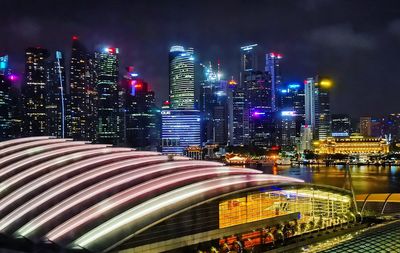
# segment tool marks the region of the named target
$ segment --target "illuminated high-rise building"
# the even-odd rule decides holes
[[[330,91],[332,84],[332,80],[325,78],[321,78],[317,76],[316,78],[307,78],[305,81],[305,124],[309,126],[313,129],[313,138],[318,140],[319,139],[325,139],[331,136],[331,125],[330,102]]]
[[[162,148],[162,152],[166,154],[184,154],[186,148],[191,147],[197,147],[201,146],[201,142],[200,133],[201,129],[200,120],[200,114],[198,110],[170,110],[166,109],[161,111],[162,123],[162,142],[161,144]]]
[[[32,47],[25,50],[25,79],[21,89],[22,93],[23,107],[23,113],[22,117],[23,121],[23,135],[28,136],[39,136],[48,134],[47,129],[46,100],[47,93],[46,90],[48,79],[48,64],[47,60],[49,56],[49,51],[46,49],[38,47]]]
[[[275,141],[276,135],[275,126],[273,126],[276,122],[272,104],[272,94],[270,76],[266,71],[250,71],[243,74],[242,85],[245,90],[245,96],[244,123],[243,125],[244,129],[244,144],[247,145],[251,144],[255,146],[267,148],[276,145]],[[259,112],[264,113],[258,117],[254,117],[254,112]]]
[[[214,70],[210,62],[209,66],[202,65],[204,68],[204,79],[201,83],[200,98],[199,102],[202,119],[202,144],[213,144],[226,145],[228,140],[228,85],[227,81],[221,79],[222,73],[221,75],[219,63],[216,68],[218,69]]]
[[[100,143],[119,144],[121,136],[121,113],[122,109],[121,107],[118,80],[119,69],[118,71],[119,63],[118,57],[119,49],[117,48],[105,48],[103,51],[97,54],[97,86],[96,84],[98,95],[98,119],[97,130],[98,142]]]
[[[129,68],[131,69],[124,77],[123,84],[125,101],[124,122],[124,128],[126,143],[127,146],[135,148],[139,150],[156,150],[158,145],[159,135],[157,130],[158,124],[158,117],[159,111],[156,107],[155,102],[155,92],[150,90],[149,84],[142,79],[138,77],[137,73],[133,72],[133,68]]]
[[[67,87],[66,82],[65,67],[65,63],[63,55],[60,51],[56,51],[54,60],[51,62],[49,62],[48,71],[48,78],[46,90],[47,94],[46,99],[47,127],[47,131],[49,136],[55,136],[63,138],[66,137],[66,105],[67,101],[66,96]]]
[[[0,59],[0,140],[5,140],[15,138],[19,136],[21,132],[21,128],[19,116],[19,97],[18,90],[15,86],[14,83],[17,79],[16,75],[12,74],[8,67],[8,56],[1,56]]]
[[[380,123],[381,125],[381,135],[391,142],[396,142],[396,143],[400,142],[400,113],[392,113],[382,118]],[[376,124],[374,119],[371,123],[371,128]]]
[[[270,56],[266,58],[265,70],[259,70],[258,54],[259,49],[257,44],[254,44],[241,47],[241,60],[240,83],[232,89],[232,112],[230,145],[250,145],[267,148],[276,145],[277,138],[275,113],[276,104],[275,87],[272,87],[271,73],[275,75],[274,83],[280,83],[279,59],[281,59],[281,55],[273,55],[274,60]]]
[[[169,76],[170,80],[169,85],[169,91],[170,97],[171,109],[195,109],[195,73],[194,56],[194,52],[193,48],[186,49],[181,46],[173,46],[170,48],[169,59]]]
[[[315,82],[314,78],[308,78],[304,81],[305,97],[305,124],[312,128],[313,129],[315,129],[316,123],[315,124],[316,116],[316,108],[315,110],[316,104],[316,97],[315,95],[316,91]]]
[[[371,136],[371,117],[360,117],[360,131],[361,135],[367,137]]]
[[[282,55],[277,53],[271,52],[273,53],[270,53],[266,54],[266,64],[265,71],[269,73],[271,80],[271,107],[272,111],[276,111],[277,107],[277,103],[276,98],[277,91],[281,84],[282,79],[281,74],[280,62],[282,58]]]
[[[317,118],[316,122],[317,138],[321,140],[325,139],[331,136],[331,122],[330,99],[330,93],[332,82],[330,79],[317,77],[318,82],[316,83],[317,87],[317,108],[316,106],[317,112]]]
[[[281,86],[278,90],[276,98],[276,104],[279,109],[280,113],[276,116],[280,119],[278,119],[280,135],[280,146],[285,150],[292,150],[296,145],[300,137],[301,126],[305,124],[305,105],[304,86],[299,83],[289,83]]]
[[[186,49],[181,46],[174,46],[170,48],[169,57],[169,75],[170,79],[169,86],[170,101],[168,103],[168,108],[161,110],[161,124],[162,122],[161,133],[162,141],[161,145],[163,153],[170,154],[183,154],[188,147],[197,147],[201,146],[200,125],[200,111],[196,110],[195,87],[195,76],[194,53],[193,48]]]
[[[350,136],[351,132],[351,119],[349,115],[345,114],[332,114],[331,118],[332,122],[332,137],[338,138],[342,137],[346,137]]]
[[[258,70],[258,44],[251,44],[253,45],[248,45],[241,47],[241,73],[245,72],[254,71]]]
[[[97,111],[97,100],[96,77],[96,60],[93,54],[88,53],[83,44],[79,40],[77,36],[73,36],[72,41],[72,49],[70,63],[70,68],[69,83],[70,87],[68,109],[68,132],[67,136],[77,140],[96,141]]]

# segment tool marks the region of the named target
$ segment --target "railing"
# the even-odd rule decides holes
[[[400,212],[400,193],[374,193],[372,194],[364,194],[356,195],[356,201],[358,205],[361,205],[361,213],[366,210],[366,207],[368,203],[375,204],[374,208],[373,206],[373,211],[379,212],[381,214],[385,214],[386,209],[389,202],[389,204],[399,205],[398,206],[398,212]],[[386,212],[386,213],[390,213],[395,212],[392,210],[388,212]]]

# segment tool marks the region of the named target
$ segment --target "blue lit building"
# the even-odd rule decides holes
[[[171,46],[169,54],[169,74],[170,80],[169,84],[170,92],[170,99],[168,103],[168,108],[164,108],[161,112],[161,148],[163,153],[168,154],[178,154],[183,155],[188,147],[196,147],[198,150],[201,146],[201,120],[200,111],[195,109],[195,73],[193,48],[186,49],[181,46]]]
[[[209,66],[202,65],[204,68],[204,72],[205,80],[201,82],[200,96],[200,100],[199,102],[202,119],[202,141],[203,145],[211,144],[226,145],[228,140],[228,114],[229,116],[228,107],[228,82],[225,80],[221,80],[222,75],[219,68],[219,63],[216,72],[210,62]]]
[[[166,154],[178,154],[182,155],[187,147],[196,146],[201,146],[200,130],[201,132],[200,117],[200,112],[197,110],[170,110],[166,109],[161,111],[162,123],[162,142],[161,144],[162,148],[162,152]]]
[[[276,97],[277,91],[281,84],[282,79],[281,75],[280,60],[282,59],[282,55],[277,53],[271,52],[273,53],[270,53],[266,54],[266,64],[265,71],[268,72],[271,78],[271,103],[272,111],[276,111],[277,107],[276,101]]]
[[[272,132],[271,120],[267,117],[254,117],[254,112],[259,112],[266,113],[273,112],[274,104],[274,97],[271,88],[271,80],[269,72],[258,70],[258,44],[241,47],[241,63],[240,84],[232,90],[233,114],[232,145],[252,145],[266,147],[273,143],[272,139],[267,140],[265,136],[271,136],[275,134],[275,131]]]
[[[250,111],[250,134],[251,136],[250,145],[257,147],[266,148],[270,148],[276,145],[278,141],[277,117],[276,112],[272,112],[268,109],[262,108],[252,108]]]
[[[279,143],[283,150],[292,150],[297,145],[297,141],[300,137],[301,126],[304,125],[305,121],[304,117],[305,111],[305,106],[304,85],[297,83],[289,83],[278,89],[277,96],[277,105],[280,109],[280,114],[278,114],[279,119],[278,119],[280,135],[280,141]]]

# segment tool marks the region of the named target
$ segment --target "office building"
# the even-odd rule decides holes
[[[181,46],[173,46],[170,48],[169,59],[169,75],[170,81],[169,86],[171,109],[188,109],[193,110],[195,107],[195,77],[194,56],[194,52],[193,48],[186,49]]]
[[[399,142],[400,140],[400,113],[392,113],[382,118],[381,122],[382,132],[382,136],[389,140],[391,142]]]
[[[267,109],[261,108],[252,108],[250,111],[250,125],[251,133],[250,131],[251,138],[249,144],[253,146],[267,149],[277,145],[279,142],[279,130],[278,128],[279,124],[277,115],[277,112],[272,112]]]
[[[271,126],[275,120],[271,120],[271,114],[274,110],[275,104],[273,93],[271,87],[271,77],[269,72],[258,70],[258,45],[254,44],[241,47],[241,61],[240,84],[232,90],[233,110],[233,145],[254,145],[262,147],[268,147],[275,144],[275,131],[271,132],[275,127]],[[266,136],[270,139],[261,140]],[[262,113],[255,117],[253,117],[259,113]]]
[[[227,81],[221,79],[222,73],[221,75],[219,63],[216,70],[212,67],[211,62],[208,66],[202,65],[204,69],[204,81],[201,82],[200,99],[199,103],[202,119],[202,145],[211,144],[226,145],[228,141],[228,85]]]
[[[130,67],[127,74],[124,78],[123,86],[124,90],[124,123],[125,141],[127,146],[136,148],[138,150],[156,150],[159,143],[158,142],[159,137],[157,129],[158,125],[158,110],[155,104],[155,95],[154,91],[151,91],[148,83],[139,77],[137,73],[133,72],[133,67]]]
[[[48,134],[47,124],[46,103],[47,92],[46,90],[48,79],[48,58],[50,55],[48,50],[40,47],[32,47],[25,50],[25,75],[23,84],[21,88],[22,96],[22,101],[23,136],[42,136]]]
[[[342,137],[346,137],[350,136],[351,132],[351,120],[349,115],[345,114],[332,114],[332,137],[336,137],[337,138]]]
[[[282,150],[289,151],[293,151],[296,147],[297,141],[300,136],[300,132],[297,127],[298,119],[297,121],[298,116],[295,111],[280,111],[280,112],[277,116],[278,126],[279,136],[278,134],[279,142],[278,141],[279,145],[280,145]],[[300,124],[299,129],[301,126]]]
[[[162,152],[165,154],[178,154],[183,155],[187,147],[192,147],[201,146],[201,139],[200,134],[201,130],[200,117],[200,112],[197,110],[172,110],[164,109],[161,111],[162,123],[162,131],[161,142]]]
[[[232,118],[230,126],[230,134],[231,132],[230,141],[230,145],[237,146],[244,144],[244,129],[243,124],[245,104],[245,90],[238,84],[230,86],[231,96],[231,103]]]
[[[278,89],[281,85],[282,80],[280,62],[282,58],[282,55],[278,53],[271,52],[271,53],[266,54],[266,64],[265,71],[269,73],[271,80],[271,107],[272,111],[276,111],[277,110],[276,97],[277,91]]]
[[[195,87],[195,81],[194,52],[193,48],[186,49],[181,46],[171,46],[169,54],[169,75],[170,79],[169,86],[170,98],[165,109],[161,110],[161,148],[163,153],[170,154],[184,154],[187,147],[197,147],[201,146],[201,134],[200,111],[196,110]]]
[[[121,123],[122,118],[121,116],[122,110],[121,106],[118,79],[119,69],[118,71],[119,63],[118,56],[119,52],[119,48],[104,48],[102,52],[96,54],[97,65],[97,84],[96,84],[98,96],[98,101],[97,140],[100,143],[119,144],[121,141],[122,132]]]
[[[360,117],[360,134],[364,136],[371,136],[371,117]]]
[[[56,51],[55,55],[53,60],[48,63],[49,65],[47,70],[48,72],[48,78],[46,90],[47,94],[46,99],[47,129],[48,135],[62,138],[66,137],[66,133],[67,127],[66,122],[67,90],[64,55],[60,51]]]
[[[302,125],[300,131],[300,140],[298,144],[298,151],[301,153],[305,152],[303,151],[308,151],[313,149],[313,131],[311,126],[307,125]]]
[[[70,63],[69,84],[70,86],[68,99],[69,98],[67,119],[68,125],[68,132],[67,136],[77,140],[85,140],[95,142],[97,138],[96,132],[97,124],[97,101],[96,72],[96,60],[94,54],[89,53],[77,36],[73,36],[72,41],[72,49]]]
[[[15,86],[16,76],[9,71],[8,64],[8,56],[1,56],[0,59],[0,140],[6,140],[19,137],[21,132],[20,127],[20,120],[18,116],[19,110],[18,90]]]
[[[281,86],[277,93],[277,107],[279,108],[280,116],[278,113],[279,119],[279,126],[280,136],[279,145],[285,150],[292,150],[296,147],[300,137],[301,126],[305,124],[305,101],[304,86],[298,83],[290,83]]]
[[[331,136],[331,125],[330,102],[330,91],[332,83],[331,79],[318,77],[312,78],[307,78],[305,81],[305,124],[310,126],[313,130],[313,138],[317,140],[326,138]]]

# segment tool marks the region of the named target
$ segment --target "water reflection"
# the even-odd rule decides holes
[[[367,193],[377,193],[400,192],[400,167],[396,166],[360,166],[352,165],[350,168],[354,189],[356,194]],[[275,167],[277,166],[258,167],[257,169],[263,170],[265,173],[289,176],[302,179],[310,183],[331,185],[338,187],[343,187],[344,183],[344,177],[345,169],[343,165],[331,166],[316,166],[297,166],[293,167],[289,166],[283,166]]]

